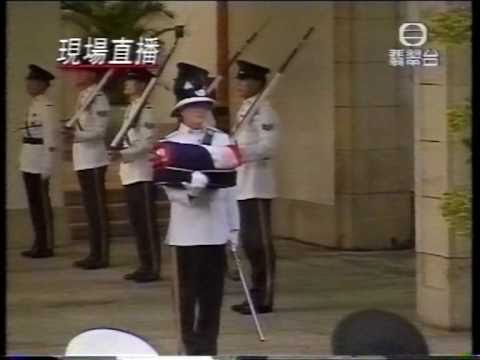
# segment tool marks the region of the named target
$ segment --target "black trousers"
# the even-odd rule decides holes
[[[138,254],[140,262],[140,271],[159,273],[160,271],[161,252],[160,241],[158,234],[155,197],[156,199],[156,189],[152,182],[138,182],[124,186],[126,191],[129,216],[131,224],[135,234]]]
[[[49,193],[49,179],[42,180],[41,174],[22,172],[23,178],[25,185],[28,201],[31,219],[33,225],[35,236],[32,249],[35,250],[54,250],[54,236],[53,213]]]
[[[225,264],[226,260],[225,253],[225,245],[206,245],[204,246],[173,246],[172,261],[174,271],[173,280],[173,285],[177,316],[178,316],[181,345],[180,353],[188,355],[216,355],[220,321],[220,315],[223,298]]]
[[[89,227],[89,231],[90,257],[95,260],[104,261],[109,261],[109,255],[108,222],[106,202],[105,175],[107,167],[102,167],[76,171],[81,189],[83,201],[87,215],[87,219]]]
[[[252,286],[251,291],[252,300],[256,306],[274,306],[274,286],[276,262],[276,257],[271,234],[271,199],[248,199],[238,201],[239,205],[240,219],[240,241],[244,249],[247,258],[251,266],[251,282]]]

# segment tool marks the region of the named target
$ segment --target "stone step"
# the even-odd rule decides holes
[[[131,226],[128,220],[119,220],[115,221],[109,221],[109,233],[111,238],[133,236],[133,231]],[[86,240],[88,237],[88,225],[85,221],[85,223],[75,223],[69,225],[72,240]],[[168,220],[158,220],[158,229],[160,237],[163,238],[166,232]]]
[[[107,206],[108,217],[109,221],[127,220],[129,217],[127,203],[108,203]],[[87,221],[87,217],[86,212],[84,206],[80,205],[71,205],[66,207],[67,217],[69,224],[84,223]],[[169,218],[169,203],[166,201],[157,201],[156,204],[157,219],[161,220],[165,220]]]
[[[80,189],[75,188],[71,188],[64,191],[64,201],[66,207],[75,206],[83,206],[82,197]],[[125,191],[122,187],[109,188],[107,183],[107,190],[106,199],[108,204],[121,203],[126,203],[126,196]],[[166,201],[166,194],[160,187],[157,191],[157,201]]]

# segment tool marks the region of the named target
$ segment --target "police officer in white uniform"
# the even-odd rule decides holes
[[[164,187],[171,205],[170,220],[167,235],[167,242],[173,250],[174,286],[181,341],[179,352],[189,355],[217,355],[217,340],[219,332],[220,314],[223,296],[226,256],[225,251],[226,243],[230,241],[232,246],[236,246],[238,239],[239,220],[238,211],[232,188],[220,189],[207,189],[209,179],[201,171],[192,172],[191,183],[183,183],[182,187]],[[196,144],[227,145],[231,144],[229,136],[219,130],[207,126],[208,115],[214,100],[206,96],[205,88],[192,73],[190,78],[184,78],[181,83],[178,79],[176,88],[177,102],[173,112],[179,115],[181,122],[178,130],[168,135],[165,140],[183,143]]]
[[[46,97],[46,92],[55,76],[49,72],[36,65],[31,64],[29,67],[30,71],[26,79],[26,88],[32,100],[26,114],[25,125],[23,129],[23,144],[20,157],[20,169],[22,173],[26,189],[31,218],[33,225],[35,236],[32,248],[22,252],[22,256],[34,258],[46,258],[54,255],[54,236],[53,215],[49,192],[49,179],[52,171],[54,154],[56,149],[56,133],[58,120],[54,104]]]
[[[271,233],[271,199],[276,198],[276,189],[274,175],[273,162],[276,147],[279,121],[278,116],[267,100],[260,105],[256,114],[249,123],[242,123],[243,118],[266,84],[266,77],[269,72],[268,68],[246,61],[238,60],[237,88],[238,93],[244,100],[238,112],[235,127],[235,136],[244,164],[237,169],[237,179],[236,194],[239,205],[241,224],[240,240],[252,269],[252,282],[251,294],[256,310],[260,313],[273,312],[274,298],[275,264],[276,258]],[[251,314],[248,304],[245,300],[242,304],[232,305],[232,310],[244,314]]]
[[[108,224],[106,204],[105,175],[109,162],[109,158],[105,142],[105,137],[110,115],[110,107],[107,97],[103,92],[99,92],[90,105],[81,115],[79,120],[73,131],[69,130],[64,130],[65,135],[73,141],[73,165],[78,177],[82,193],[83,202],[86,210],[89,228],[90,254],[82,260],[74,261],[74,266],[91,270],[109,267],[109,251]],[[100,74],[97,69],[87,68],[75,69],[75,84],[80,90],[77,102],[77,109],[81,107],[88,97],[95,89]]]
[[[153,184],[153,168],[148,158],[154,142],[155,128],[154,116],[152,106],[146,103],[140,111],[127,133],[123,144],[124,148],[119,152],[113,152],[114,156],[121,158],[120,169],[120,178],[126,192],[130,220],[135,234],[140,265],[137,270],[124,276],[125,279],[140,282],[151,282],[159,279],[161,253],[160,248],[160,241],[157,229],[155,196],[157,191]],[[124,92],[130,99],[130,105],[126,108],[124,121],[128,121],[131,111],[140,99],[147,84],[153,75],[149,70],[143,69],[133,69],[128,72],[124,85]],[[116,159],[112,156],[111,160]]]

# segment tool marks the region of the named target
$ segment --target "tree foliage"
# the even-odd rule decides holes
[[[159,1],[61,1],[62,19],[63,21],[74,24],[80,28],[83,34],[77,35],[85,40],[86,37],[98,38],[119,39],[123,37],[132,40],[137,40],[141,37],[158,37],[167,31],[171,30],[171,26],[161,29],[149,28],[144,25],[144,21],[148,15],[158,14],[164,16],[166,20],[174,18],[174,14],[166,8],[165,4]],[[126,104],[126,99],[123,94],[120,79],[114,77],[105,88],[112,104]],[[159,37],[159,41],[160,46],[164,46],[164,42]],[[110,49],[113,45],[110,42]]]
[[[457,191],[445,193],[441,206],[442,214],[452,229],[454,229],[457,234],[470,238],[471,234],[472,218],[472,195],[470,191]]]
[[[471,9],[464,7],[457,7],[444,11],[431,13],[425,16],[430,35],[430,40],[449,46],[463,45],[471,41],[471,32],[472,18]],[[451,228],[459,235],[471,238],[472,216],[472,196],[471,191],[460,189],[444,194],[440,208],[443,216]],[[448,130],[450,136],[460,136],[464,145],[471,151],[471,138],[470,134],[472,115],[470,100],[464,104],[459,105],[449,108],[447,112]]]
[[[158,1],[63,1],[61,6],[62,12],[62,19],[75,24],[85,32],[86,36],[95,37],[106,37],[112,39],[124,37],[134,39],[138,38],[143,35],[156,36],[163,32],[163,29],[157,29],[147,28],[142,25],[142,21],[145,17],[154,13],[162,14],[169,18],[174,18],[173,13],[167,9],[163,3]]]
[[[446,11],[430,13],[425,16],[429,30],[430,40],[439,42],[448,45],[459,45],[471,41],[472,15],[471,10],[465,7],[457,7]]]

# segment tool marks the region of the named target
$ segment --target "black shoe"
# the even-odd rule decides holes
[[[107,268],[109,267],[109,262],[105,260],[100,260],[96,259],[98,260],[91,260],[91,261],[86,263],[83,267],[83,269],[88,270],[93,270]]]
[[[139,269],[138,269],[134,271],[134,272],[126,274],[123,278],[126,280],[134,280],[137,276],[139,274],[146,271]]]
[[[274,312],[272,306],[259,305],[255,305],[255,310],[257,314],[268,313]],[[247,303],[246,306],[235,308],[237,309],[231,309],[241,314],[246,315],[251,315],[251,310]]]
[[[34,249],[30,250],[24,251],[20,254],[25,257],[36,258],[45,258],[52,257],[55,255],[54,254],[53,250],[49,250],[45,249],[41,250]]]
[[[96,259],[92,256],[90,255],[85,258],[81,260],[75,261],[73,264],[73,266],[79,268],[83,268],[88,264],[95,260]]]
[[[160,279],[159,275],[151,272],[140,272],[136,274],[134,279],[133,280],[138,283],[143,283],[156,281],[160,280]]]
[[[231,306],[231,309],[236,312],[240,312],[244,307],[248,307],[248,303],[249,302],[245,301],[244,302],[240,304],[236,304]]]

